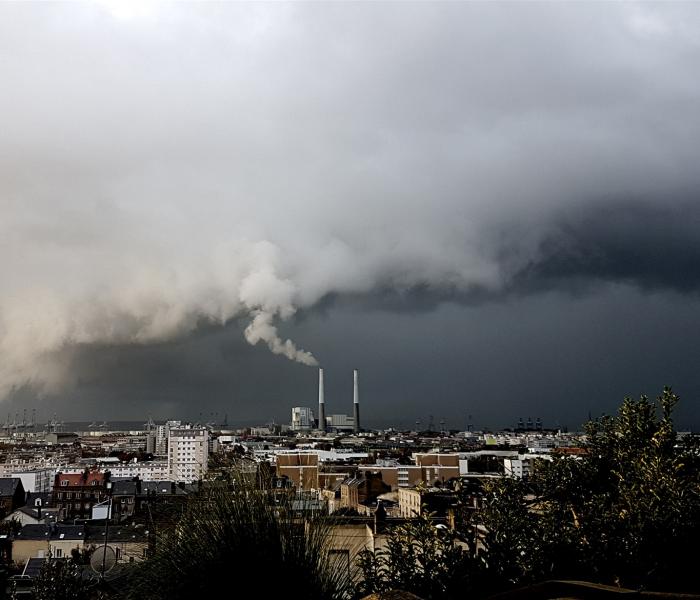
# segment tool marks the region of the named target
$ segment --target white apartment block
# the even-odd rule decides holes
[[[551,461],[552,457],[548,455],[538,455],[526,454],[524,455],[520,455],[516,458],[514,457],[504,458],[504,474],[507,476],[515,477],[520,479],[529,477],[533,472],[536,460],[544,460]]]
[[[112,478],[131,478],[138,477],[143,481],[154,481],[169,480],[170,471],[168,460],[139,462],[134,461],[128,463],[111,466],[101,469],[104,470],[109,470]]]
[[[53,487],[56,469],[52,468],[45,468],[32,470],[16,472],[11,476],[21,479],[25,492],[50,492]]]
[[[504,472],[506,476],[510,476],[521,479],[524,477],[528,478],[531,473],[532,463],[531,459],[520,458],[504,458]]]
[[[168,453],[168,441],[169,429],[172,427],[181,427],[181,421],[168,420],[165,424],[157,426],[155,432],[156,437],[155,442],[155,455],[166,456]]]
[[[168,480],[190,483],[202,479],[206,471],[209,451],[209,439],[208,430],[204,427],[181,426],[181,427],[169,427],[168,446]]]
[[[17,473],[23,473],[46,469],[50,469],[55,473],[59,467],[67,464],[67,460],[61,457],[57,457],[52,460],[38,457],[34,459],[18,459],[16,458],[10,459],[0,465],[0,477],[10,477]]]

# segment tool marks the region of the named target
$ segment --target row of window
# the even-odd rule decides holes
[[[64,499],[62,498],[71,499],[74,497],[77,499],[88,499],[93,500],[97,499],[98,495],[93,492],[79,492],[58,492],[56,495],[58,499]]]
[[[65,508],[67,510],[71,510],[71,506],[75,511],[83,511],[91,508],[92,504],[85,504],[77,502],[73,504],[69,503],[62,504],[58,504],[58,508],[61,509]]]
[[[61,487],[65,487],[69,485],[69,481],[64,479],[60,481],[60,485]],[[92,480],[89,485],[91,486],[95,486],[98,484],[97,480]],[[80,483],[76,483],[73,485],[81,485]]]

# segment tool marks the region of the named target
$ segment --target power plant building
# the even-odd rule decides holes
[[[354,431],[354,418],[348,415],[342,414],[333,414],[326,418],[326,428],[335,431]]]
[[[293,407],[291,415],[291,429],[295,431],[301,431],[314,429],[315,424],[314,415],[312,409],[308,407]]]

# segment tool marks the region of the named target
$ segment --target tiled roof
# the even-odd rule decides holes
[[[57,485],[61,487],[61,482],[68,481],[67,486],[82,486],[91,485],[94,480],[98,486],[105,481],[105,474],[97,471],[89,471],[87,474],[83,473],[59,473],[57,476]]]

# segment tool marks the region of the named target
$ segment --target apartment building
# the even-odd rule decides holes
[[[183,426],[180,420],[170,420],[163,424],[157,426],[155,430],[155,454],[161,456],[166,456],[168,453],[168,440],[170,428],[177,428]]]
[[[130,462],[111,466],[109,468],[112,478],[133,478],[137,477],[146,481],[152,481],[167,480],[170,473],[170,466],[169,462],[164,460],[152,461],[138,461],[135,459]]]
[[[174,481],[190,483],[201,480],[206,472],[209,452],[209,433],[206,427],[184,426],[170,427],[168,433],[168,478]]]
[[[58,472],[55,477],[53,496],[53,503],[55,507],[62,511],[65,518],[90,518],[93,505],[106,500],[106,486],[108,475],[95,469],[75,473]]]

